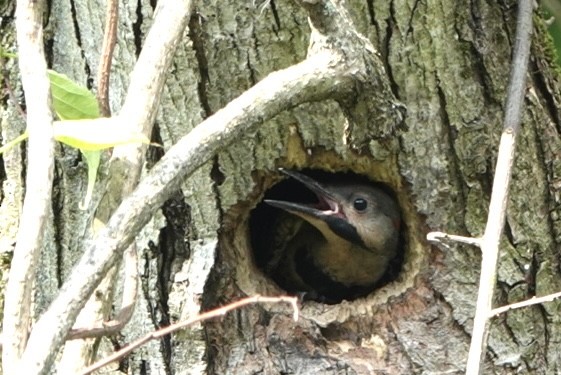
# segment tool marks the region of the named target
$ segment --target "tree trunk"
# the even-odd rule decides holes
[[[516,2],[388,2],[371,0],[346,4],[356,28],[378,49],[392,93],[406,108],[405,127],[393,130],[389,137],[377,137],[378,118],[353,133],[364,141],[349,137],[349,114],[334,101],[304,104],[263,124],[255,134],[246,134],[186,181],[176,196],[168,201],[138,239],[142,295],[134,316],[122,336],[104,342],[98,355],[168,323],[252,294],[275,295],[284,293],[256,262],[261,255],[252,240],[255,222],[251,218],[268,190],[279,182],[278,167],[354,173],[385,184],[396,193],[405,226],[402,236],[403,260],[394,279],[364,297],[335,304],[303,301],[300,320],[293,322],[290,307],[281,304],[248,307],[139,349],[119,365],[128,373],[193,374],[356,374],[461,373],[465,369],[474,312],[481,257],[477,248],[450,244],[449,248],[432,246],[425,240],[427,232],[436,230],[469,236],[483,235],[503,114],[515,26]],[[272,72],[305,59],[310,33],[305,11],[292,3],[271,1],[259,4],[248,1],[199,1],[168,78],[153,138],[168,148],[203,120]],[[561,290],[559,262],[559,189],[561,153],[558,76],[543,21],[537,16],[522,129],[519,139],[505,232],[501,246],[496,306]],[[493,320],[484,373],[560,373],[561,325],[558,318],[558,301],[506,313]],[[77,151],[59,146],[52,220],[36,290],[36,315],[46,307],[81,252],[80,237],[90,224],[88,213],[77,208],[85,193],[86,169]],[[104,5],[83,0],[53,0],[46,5],[48,59],[54,69],[86,85],[95,77],[101,48]],[[120,3],[119,38],[111,78],[112,111],[118,112],[130,72],[152,19],[153,1]],[[0,225],[2,251],[7,257],[13,247],[23,191],[24,149],[13,149],[1,158]],[[3,94],[1,124],[3,142],[12,138],[25,127],[14,103]],[[1,7],[0,38],[3,48],[14,50],[13,1]],[[6,60],[4,77],[15,97],[21,98],[15,60]],[[157,150],[149,154],[149,166],[159,158]],[[102,199],[103,186],[98,184],[97,203]]]

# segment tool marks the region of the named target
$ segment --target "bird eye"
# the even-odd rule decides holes
[[[358,211],[363,211],[367,209],[368,204],[366,200],[362,198],[358,198],[354,200],[354,208]]]

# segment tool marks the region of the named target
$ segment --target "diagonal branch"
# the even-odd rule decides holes
[[[334,64],[331,55],[324,54],[311,57],[301,63],[270,75],[202,123],[172,147],[139,184],[136,190],[121,204],[105,227],[87,248],[82,258],[49,308],[38,321],[32,330],[18,373],[33,374],[46,373],[78,313],[91,293],[107,272],[121,256],[136,234],[149,220],[153,212],[175,191],[179,188],[182,181],[208,160],[217,152],[245,132],[253,130],[258,125],[282,111],[293,107],[301,103],[329,98],[335,92],[342,92],[345,86],[352,86],[352,71],[348,72],[342,69],[342,64]],[[117,124],[126,120],[118,116],[111,120]]]
[[[88,244],[81,259],[49,308],[38,321],[30,335],[27,347],[18,368],[18,373],[31,374],[46,374],[70,329],[87,299],[109,270],[122,256],[124,251],[136,235],[149,220],[153,212],[173,193],[179,189],[183,180],[242,134],[255,131],[256,127],[279,113],[303,103],[328,99],[344,100],[366,86],[375,95],[379,95],[387,105],[376,112],[394,115],[393,96],[380,89],[390,85],[380,77],[384,74],[379,59],[371,45],[355,31],[347,36],[343,43],[333,43],[340,35],[340,28],[325,28],[326,36],[316,29],[311,32],[315,35],[309,57],[301,63],[271,74],[203,122],[171,148],[140,183],[131,195],[122,202],[104,228],[97,235],[94,242]],[[152,125],[161,91],[155,90],[153,101],[136,100],[138,85],[151,89],[162,82],[151,83],[158,78],[152,75],[137,76],[133,74],[126,102],[118,116],[103,121],[114,121],[116,126],[127,123]],[[341,17],[345,17],[344,12],[332,12],[334,1],[322,0],[313,3],[331,12],[309,12],[316,24],[325,25]],[[153,64],[158,67],[162,66],[162,59],[154,59]],[[164,57],[174,54],[171,46]],[[176,4],[178,0],[157,4]],[[113,157],[120,155],[119,150],[115,150]],[[140,112],[147,107],[148,114]],[[176,40],[165,43],[175,44]],[[162,14],[157,11],[157,18]],[[121,171],[130,174],[128,170]]]

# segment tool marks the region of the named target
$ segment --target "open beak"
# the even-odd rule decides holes
[[[346,219],[342,211],[339,200],[335,194],[331,192],[318,182],[307,176],[298,172],[280,168],[280,172],[300,182],[316,195],[318,202],[310,204],[299,203],[286,201],[266,199],[264,202],[274,207],[279,208],[307,219],[318,219],[325,221],[329,218],[333,218]]]
[[[363,240],[360,237],[355,226],[350,223],[342,208],[343,199],[337,194],[311,178],[301,173],[284,169],[279,169],[280,172],[299,181],[316,195],[318,202],[310,204],[298,203],[293,202],[267,199],[264,202],[274,207],[279,208],[298,216],[307,221],[323,233],[326,238],[333,234],[333,233],[346,240],[365,247]]]

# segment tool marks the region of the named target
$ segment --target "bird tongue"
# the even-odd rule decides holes
[[[340,210],[340,206],[337,202],[317,193],[316,195],[319,201],[311,206],[314,208],[322,211],[326,214],[343,218],[345,218],[344,213]]]

